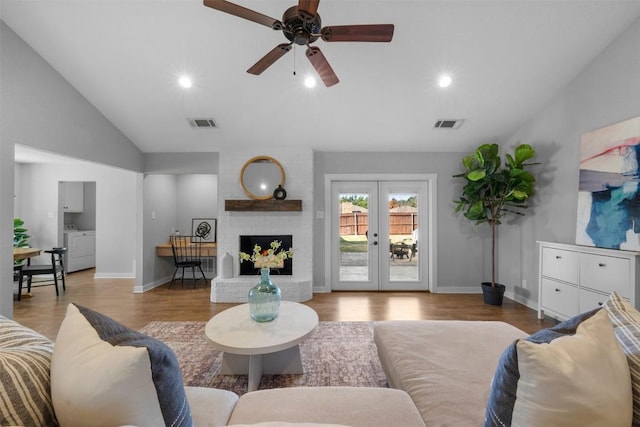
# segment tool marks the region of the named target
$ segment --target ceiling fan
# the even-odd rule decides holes
[[[246,71],[251,74],[259,75],[285,54],[291,50],[293,44],[307,46],[306,55],[327,88],[336,84],[340,81],[331,66],[319,48],[310,45],[319,38],[327,42],[390,42],[393,36],[394,24],[353,25],[321,27],[321,17],[317,12],[319,0],[299,0],[298,5],[288,8],[284,13],[281,21],[225,0],[204,0],[205,6],[246,19],[282,32],[289,41],[278,45]]]

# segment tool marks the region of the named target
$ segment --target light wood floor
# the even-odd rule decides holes
[[[133,329],[140,329],[152,320],[176,321],[208,321],[213,315],[235,304],[218,304],[209,302],[210,286],[201,280],[194,291],[191,282],[185,281],[185,289],[181,288],[178,281],[170,290],[166,284],[143,294],[132,294],[133,280],[93,279],[94,269],[68,274],[66,291],[56,298],[53,286],[32,288],[32,297],[14,301],[14,319],[54,340],[65,313],[67,305],[72,302],[105,314]],[[504,304],[500,307],[485,305],[480,294],[474,295],[433,294],[422,292],[334,292],[325,294],[315,294],[312,300],[305,303],[317,311],[321,321],[363,321],[428,319],[493,320],[505,321],[530,333],[555,324],[552,319],[538,320],[535,311],[505,298]]]

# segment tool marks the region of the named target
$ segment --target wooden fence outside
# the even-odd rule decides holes
[[[358,212],[340,214],[340,236],[355,235],[365,235],[368,230],[368,213]],[[389,214],[389,235],[411,235],[413,230],[418,229],[418,216],[416,213],[404,212],[393,212]]]

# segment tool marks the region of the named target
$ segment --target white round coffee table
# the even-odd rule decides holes
[[[243,304],[228,309],[214,316],[205,326],[205,334],[212,342],[215,348],[223,351],[221,373],[225,375],[249,375],[248,391],[257,390],[263,374],[290,374],[303,372],[299,348],[299,343],[310,336],[319,323],[316,311],[305,305],[288,301],[282,301],[279,315],[274,321],[261,323],[250,319],[249,304]]]

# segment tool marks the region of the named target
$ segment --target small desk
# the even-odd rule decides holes
[[[40,255],[42,249],[38,248],[32,248],[13,248],[13,257],[14,261],[22,260],[27,259]]]
[[[205,326],[205,334],[211,340],[214,347],[224,352],[221,368],[222,375],[241,375],[248,374],[248,392],[258,389],[262,374],[287,374],[304,373],[298,344],[310,336],[318,325],[318,317],[316,312],[308,306],[294,302],[282,301],[279,315],[274,321],[262,323],[252,320],[250,316],[249,304],[244,304],[227,309],[213,317]]]
[[[217,243],[201,243],[201,257],[217,257]],[[171,243],[165,243],[156,246],[156,252],[157,256],[165,257],[169,257],[173,256],[172,250]]]

